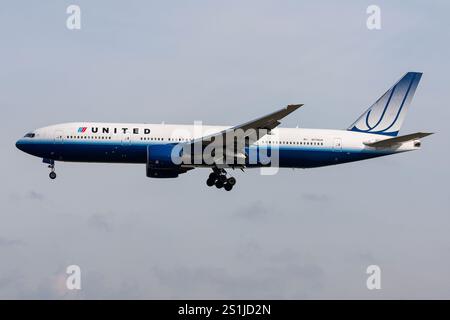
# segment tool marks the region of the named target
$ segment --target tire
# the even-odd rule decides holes
[[[218,180],[220,180],[224,185],[227,181],[227,179],[225,175],[220,175]]]
[[[234,186],[236,183],[236,179],[234,177],[230,177],[229,179],[228,177],[227,184],[231,184],[229,185]]]
[[[218,180],[215,182],[215,186],[219,189],[223,187],[224,185],[222,181]]]
[[[209,178],[206,182],[207,186],[211,187],[212,186],[216,183],[215,182],[213,179]]]
[[[224,185],[224,189],[227,191],[231,191],[233,187],[234,186],[228,183]]]
[[[52,173],[51,171],[49,175],[50,179],[54,180],[56,177],[57,176],[55,172],[52,171]]]
[[[214,181],[217,179],[217,175],[213,172],[211,173],[210,174],[208,179]]]

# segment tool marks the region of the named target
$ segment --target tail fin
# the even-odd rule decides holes
[[[422,75],[422,73],[414,72],[408,72],[392,87],[382,96],[363,114],[346,130],[370,133],[392,136],[397,136],[405,117],[410,104]]]

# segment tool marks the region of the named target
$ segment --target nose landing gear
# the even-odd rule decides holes
[[[47,164],[48,164],[48,168],[52,170],[51,171],[49,174],[49,178],[53,180],[56,179],[57,176],[55,170],[55,164],[54,160],[48,159],[43,159],[43,162]]]
[[[49,178],[53,180],[56,179],[57,176],[55,172],[54,173],[54,168],[52,168],[52,170],[49,174]]]
[[[223,188],[227,191],[231,191],[233,187],[236,183],[236,178],[232,177],[227,178],[227,172],[223,169],[214,168],[212,173],[210,174],[208,180],[207,178],[206,184],[210,187],[214,186],[214,185],[219,189]]]

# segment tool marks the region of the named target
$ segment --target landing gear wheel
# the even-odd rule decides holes
[[[220,179],[215,182],[215,186],[219,189],[223,187],[224,185],[224,184]]]
[[[215,181],[217,178],[217,174],[213,172],[211,173],[210,174],[208,180],[210,180]]]
[[[233,177],[231,177],[227,179],[227,184],[232,185],[230,186],[234,186],[236,183],[236,179]]]
[[[227,191],[231,191],[233,187],[234,186],[228,183],[227,182],[224,186],[224,189]]]
[[[215,179],[213,179],[209,178],[208,180],[207,178],[206,184],[210,187],[212,187],[215,183]]]
[[[52,173],[51,171],[49,175],[50,179],[54,180],[55,179],[56,179],[57,176],[55,172],[53,170]]]

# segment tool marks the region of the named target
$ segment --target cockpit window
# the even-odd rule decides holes
[[[28,138],[34,138],[35,137],[35,133],[28,133],[23,137]]]

